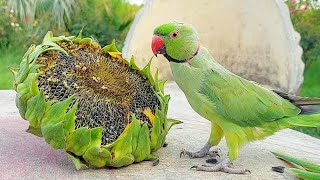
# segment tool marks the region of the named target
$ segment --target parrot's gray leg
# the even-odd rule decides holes
[[[213,166],[204,165],[200,166],[195,166],[191,167],[198,171],[215,172],[224,172],[232,174],[245,174],[250,173],[250,171],[246,169],[234,169],[230,167],[231,163],[228,157],[226,157],[219,163]]]
[[[217,156],[218,152],[219,151],[209,151],[212,146],[208,143],[206,143],[203,148],[200,148],[202,149],[196,152],[191,152],[184,149],[183,148],[180,154],[180,158],[182,155],[186,155],[190,157],[191,158],[200,158],[208,155],[211,156]]]

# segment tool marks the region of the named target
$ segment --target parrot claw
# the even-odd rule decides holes
[[[192,152],[185,150],[187,149],[182,149],[180,153],[180,158],[181,158],[183,154],[185,156],[186,155],[190,157],[191,158],[199,158],[204,157],[206,156],[208,152],[203,151],[201,150],[196,152]]]
[[[204,157],[208,155],[212,157],[216,157],[218,156],[220,157],[218,153],[219,153],[220,150],[209,151],[212,146],[208,143],[206,143],[204,147],[200,150],[196,152],[192,152],[185,150],[187,149],[182,149],[180,153],[180,158],[181,158],[183,154],[185,156],[186,155],[190,157],[191,158],[200,158]]]
[[[246,169],[234,169],[230,167],[231,163],[228,157],[224,159],[221,162],[216,165],[211,166],[207,165],[197,166],[192,166],[191,169],[195,169],[197,171],[216,172],[223,172],[231,174],[249,174],[251,173],[250,170]]]

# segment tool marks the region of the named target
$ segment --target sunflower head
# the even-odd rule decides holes
[[[99,167],[108,166],[119,167],[146,160],[151,160],[157,157],[151,153],[163,146],[167,134],[171,126],[181,122],[176,120],[167,118],[169,95],[164,95],[164,81],[158,81],[158,72],[153,77],[150,72],[150,62],[141,70],[135,65],[133,56],[130,61],[124,60],[116,47],[115,42],[102,48],[94,38],[83,38],[79,36],[64,36],[54,37],[49,31],[39,46],[32,45],[25,54],[18,68],[10,68],[14,75],[14,88],[17,92],[16,104],[22,117],[29,121],[30,125],[27,131],[35,135],[42,137],[55,149],[65,149],[78,170],[92,166]]]

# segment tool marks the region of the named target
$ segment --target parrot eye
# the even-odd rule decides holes
[[[176,39],[179,35],[180,33],[177,31],[175,31],[171,33],[170,36],[171,39]]]

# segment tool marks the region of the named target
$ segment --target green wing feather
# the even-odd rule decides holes
[[[297,176],[303,179],[307,180],[311,179],[310,180],[320,179],[320,164],[316,164],[303,159],[300,159],[284,153],[280,152],[272,152],[274,155],[283,160],[299,168],[290,168],[291,171]]]
[[[320,178],[320,173],[317,173],[308,171],[295,168],[290,168],[291,171],[297,176],[302,179],[307,180],[319,180]]]
[[[283,160],[293,164],[298,165],[309,171],[316,173],[320,173],[320,164],[316,164],[303,159],[300,159],[284,153],[280,152],[273,151],[272,153],[277,157]]]
[[[208,73],[202,84],[199,92],[205,96],[211,103],[217,112],[226,119],[240,126],[245,127],[249,126],[251,127],[260,126],[269,121],[273,121],[285,117],[295,116],[300,113],[300,109],[281,97],[275,93],[257,84],[257,83],[246,80],[224,69],[211,69]]]

